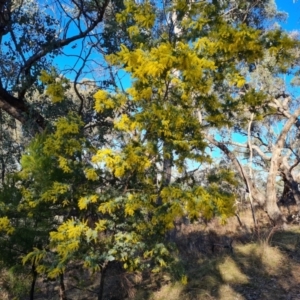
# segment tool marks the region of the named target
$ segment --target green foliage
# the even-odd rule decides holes
[[[143,268],[146,264],[142,255],[156,246],[157,237],[150,243],[157,234],[158,229],[152,226],[143,227],[145,219],[149,217],[149,211],[147,207],[135,215],[129,207],[130,194],[122,196],[115,190],[115,186],[103,185],[101,194],[95,190],[101,181],[105,180],[104,174],[98,169],[94,169],[90,163],[84,157],[93,153],[93,149],[88,148],[80,130],[82,123],[79,118],[72,114],[64,118],[59,119],[56,124],[56,129],[52,134],[46,133],[36,137],[21,160],[23,169],[18,175],[22,182],[20,189],[22,200],[17,203],[17,209],[25,214],[33,223],[42,220],[32,232],[36,235],[44,230],[46,238],[50,234],[50,244],[44,239],[36,237],[29,245],[34,247],[32,251],[24,250],[23,263],[35,264],[38,272],[45,273],[53,279],[63,272],[66,265],[69,261],[78,259],[84,262],[85,266],[95,271],[100,269],[107,261],[118,260],[124,262],[124,267],[130,269]],[[164,262],[169,252],[160,248],[155,257],[147,255],[147,264],[155,260],[161,267],[166,266]],[[65,221],[55,222],[56,215],[61,215]],[[67,214],[72,212],[74,216],[68,219]],[[145,236],[150,241],[145,243]],[[150,209],[154,205],[149,205]],[[52,228],[48,226],[52,223]],[[159,225],[159,230],[163,229]]]
[[[79,161],[78,152],[83,151],[85,145],[82,133],[82,122],[79,117],[71,114],[65,117],[58,120],[56,124],[56,129],[53,134],[45,132],[35,137],[28,147],[21,159],[22,170],[12,178],[12,182],[2,188],[1,199],[1,215],[6,216],[1,219],[7,233],[0,239],[0,246],[4,250],[1,258],[5,263],[9,262],[9,256],[15,262],[24,254],[23,263],[30,262],[36,266],[38,272],[44,272],[51,269],[56,257],[49,247],[49,232],[55,229],[64,217],[72,211],[77,212],[73,208],[77,205],[75,198],[77,193],[83,194],[85,190],[84,186],[86,180],[83,163]],[[72,175],[68,170],[72,168]],[[58,260],[56,266],[60,266]],[[65,159],[63,164],[61,158]],[[8,224],[4,224],[7,219]],[[9,193],[10,197],[5,196]]]
[[[16,266],[12,267],[4,274],[3,278],[1,278],[4,283],[3,286],[4,290],[6,290],[10,298],[16,300],[21,299],[27,296],[29,292],[31,283],[30,278],[26,273],[27,270],[25,270],[20,266]]]
[[[184,264],[181,260],[177,259],[176,259],[168,266],[168,270],[170,274],[173,281],[180,281],[186,277],[186,268]]]
[[[211,183],[220,183],[220,184],[225,181],[226,182],[234,186],[237,186],[237,181],[235,177],[235,173],[231,170],[225,169],[226,168],[221,168],[217,171],[219,172],[211,172],[208,176],[208,181]]]

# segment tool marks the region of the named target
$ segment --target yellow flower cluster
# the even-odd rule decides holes
[[[92,158],[92,163],[104,163],[107,168],[117,177],[123,177],[127,172],[131,172],[135,171],[142,174],[151,166],[151,162],[140,147],[135,147],[129,143],[123,150],[122,152],[114,151],[111,149],[104,149],[98,150],[97,154]]]
[[[117,14],[117,21],[121,23],[127,21],[129,17],[132,17],[138,26],[143,28],[144,29],[150,29],[153,27],[155,19],[155,13],[153,12],[153,8],[150,2],[150,1],[137,2],[132,0],[125,0],[124,2],[125,8],[121,13]]]
[[[85,175],[88,180],[95,181],[98,179],[98,176],[95,169],[89,168],[87,169],[85,169]]]
[[[98,199],[98,196],[96,195],[88,195],[90,196],[82,197],[80,198],[78,202],[78,206],[80,210],[86,209],[89,203],[96,203]]]
[[[0,220],[0,232],[3,231],[7,233],[8,234],[12,234],[14,231],[15,230],[11,224],[10,221],[6,215],[5,217],[1,217]]]

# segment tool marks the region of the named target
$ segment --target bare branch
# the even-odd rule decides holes
[[[217,147],[225,153],[228,158],[229,158],[236,168],[238,172],[241,176],[247,188],[247,191],[252,190],[252,195],[255,202],[256,202],[261,206],[263,206],[265,202],[265,197],[255,186],[253,182],[249,177],[243,166],[241,164],[236,157],[228,148],[224,143],[216,141],[212,136],[208,135],[204,136],[209,142]]]
[[[267,161],[270,161],[271,159],[271,157],[266,155],[257,145],[252,144],[252,149],[255,150],[260,157]],[[247,144],[243,144],[235,142],[230,142],[231,145],[243,148],[248,148],[248,145]]]
[[[81,39],[85,37],[101,22],[102,22],[104,16],[105,10],[110,0],[106,0],[102,6],[102,10],[98,12],[98,16],[96,20],[92,22],[92,24],[84,31],[76,35],[69,38],[59,40],[50,42],[49,43],[44,45],[42,50],[32,56],[28,59],[27,60],[22,68],[22,71],[25,72],[29,70],[35,62],[49,53],[53,51],[61,48],[68,45],[73,42],[77,40]]]

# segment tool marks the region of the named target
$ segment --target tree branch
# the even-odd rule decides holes
[[[244,182],[247,188],[247,192],[252,191],[252,196],[256,203],[260,205],[261,206],[263,206],[265,202],[265,197],[255,186],[253,182],[249,177],[245,170],[236,157],[228,148],[225,144],[217,141],[211,136],[207,135],[205,135],[205,137],[209,142],[217,147],[225,153],[226,155],[232,162],[243,179]]]
[[[2,85],[0,87],[0,108],[19,121],[23,124],[32,118],[37,125],[40,130],[45,128],[45,121],[43,117],[39,112],[35,111],[31,112],[25,100],[25,94],[27,90],[34,82],[35,78],[30,78],[29,82],[19,93],[18,97],[12,96],[9,92],[4,89]],[[40,50],[26,60],[20,70],[20,73],[30,74],[30,70],[33,65],[42,58],[53,51],[61,48],[68,45],[74,41],[81,39],[87,36],[99,23],[103,21],[104,15],[106,8],[109,3],[109,0],[105,0],[101,8],[99,7],[97,18],[83,31],[71,37],[49,42],[43,45],[41,50]]]
[[[76,35],[69,38],[63,39],[58,40],[54,42],[53,41],[48,43],[44,45],[42,50],[32,56],[28,59],[26,61],[24,65],[21,70],[21,71],[25,72],[29,70],[36,61],[37,61],[49,53],[53,51],[61,48],[68,45],[73,42],[79,39],[81,39],[85,37],[101,22],[102,22],[104,16],[105,10],[110,0],[106,0],[103,5],[101,11],[98,12],[98,16],[86,30]]]
[[[271,157],[267,156],[257,145],[253,145],[253,144],[251,145],[253,150],[255,150],[260,157],[267,161],[270,161],[271,159]],[[244,148],[248,148],[248,145],[235,142],[230,142],[231,145]]]

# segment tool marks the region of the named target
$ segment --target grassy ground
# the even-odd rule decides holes
[[[300,226],[295,224],[283,229],[272,230],[271,224],[259,224],[259,231],[254,233],[250,212],[243,212],[240,216],[243,223],[242,228],[236,218],[231,218],[225,226],[220,225],[217,220],[204,224],[182,225],[178,230],[174,240],[177,244],[179,251],[175,254],[178,259],[171,272],[162,274],[128,274],[121,271],[117,266],[108,272],[105,291],[105,300],[180,300],[213,300],[272,300],[300,300]],[[69,300],[93,300],[98,298],[96,294],[98,278],[97,274],[82,273],[74,266],[66,275],[66,289]],[[14,273],[14,269],[0,274],[0,300],[29,299],[21,293],[28,293],[28,276]],[[58,283],[40,280],[37,284],[36,300],[58,300]],[[261,220],[267,220],[261,216]]]
[[[195,225],[188,226],[177,238],[180,250],[179,259],[185,268],[188,279],[186,285],[179,281],[172,281],[170,277],[166,277],[159,282],[155,288],[152,283],[139,289],[134,300],[159,300],[170,299],[175,300],[179,299],[192,300],[240,300],[244,299],[251,300],[273,300],[277,299],[288,300],[300,300],[300,225],[290,225],[283,230],[273,230],[266,224],[260,224],[260,233],[253,234],[250,216],[246,213],[241,216],[242,221],[249,218],[247,222],[248,226],[242,230],[238,230],[238,222],[232,218],[224,228],[216,221],[207,226]],[[215,247],[213,253],[211,244],[217,244],[219,248]],[[229,245],[228,241],[232,241],[232,248],[223,246]]]
[[[188,278],[186,286],[179,282],[167,282],[157,291],[149,292],[137,295],[136,300],[149,299],[157,300],[162,299],[218,299],[222,300],[245,299],[300,299],[300,264],[298,258],[296,258],[299,254],[295,252],[293,256],[277,247],[267,245],[263,243],[251,243],[246,245],[238,244],[234,247],[234,254],[220,254],[213,257],[204,257],[185,261]]]

